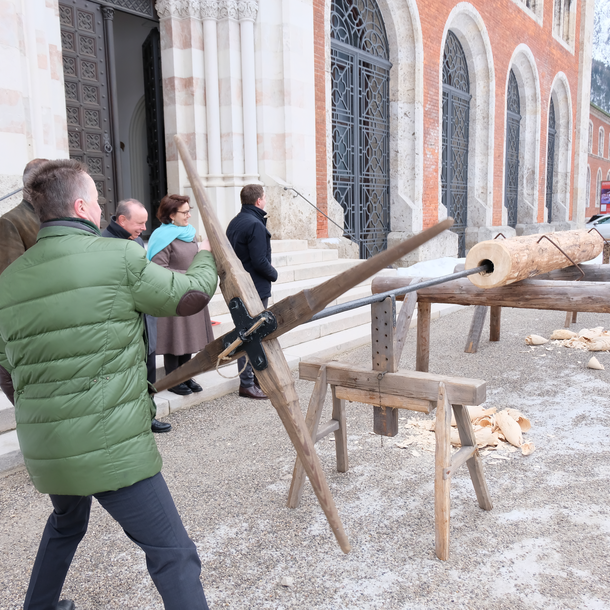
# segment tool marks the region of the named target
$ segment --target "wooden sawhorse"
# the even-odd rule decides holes
[[[390,298],[373,305],[373,362],[379,363],[380,354],[389,353],[391,357],[381,356],[387,365],[384,371],[372,370],[343,363],[318,360],[302,361],[299,366],[300,378],[315,382],[306,417],[306,423],[314,443],[334,432],[338,472],[348,472],[346,413],[345,400],[375,405],[375,428],[386,429],[381,434],[393,437],[397,432],[397,409],[406,409],[429,413],[436,407],[435,494],[435,544],[437,557],[443,561],[449,557],[450,479],[461,465],[467,464],[479,505],[482,509],[491,510],[492,504],[485,479],[472,425],[466,405],[480,405],[486,399],[486,385],[484,381],[396,369],[399,358],[394,340],[397,336],[393,316],[394,301]],[[287,503],[288,507],[295,508],[300,503],[306,473],[297,458]],[[452,410],[455,416],[462,447],[452,454],[450,440]],[[329,421],[319,424],[329,384],[332,392],[332,416]],[[403,344],[405,333],[397,333]],[[376,343],[375,337],[384,336],[384,340]],[[381,343],[390,350],[381,349]],[[383,425],[384,416],[388,425]]]

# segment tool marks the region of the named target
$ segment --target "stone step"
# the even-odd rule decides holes
[[[272,253],[272,263],[274,267],[278,268],[295,265],[306,264],[316,264],[328,261],[335,261],[339,259],[337,250],[325,249],[308,249],[306,250],[292,251],[286,252]]]
[[[307,240],[275,240],[271,239],[271,246],[272,252],[276,253],[285,252],[305,250],[308,249],[308,244]]]

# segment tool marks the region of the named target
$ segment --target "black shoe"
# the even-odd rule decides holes
[[[190,379],[183,383],[193,392],[197,393],[203,391],[203,389],[197,382],[192,379]]]
[[[155,419],[153,419],[151,423],[151,429],[153,433],[162,433],[169,432],[172,428],[171,424],[166,422],[161,422]]]
[[[59,601],[56,607],[57,610],[75,610],[75,603],[71,600],[62,600],[60,601]]]
[[[249,387],[245,387],[240,385],[239,390],[239,396],[248,398],[257,399],[268,399],[268,396],[259,388],[255,385]]]
[[[179,395],[187,395],[192,394],[192,390],[184,383],[179,384],[179,385],[169,388],[169,391]]]

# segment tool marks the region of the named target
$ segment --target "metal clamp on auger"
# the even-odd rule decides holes
[[[229,303],[229,310],[236,328],[225,335],[223,341],[224,351],[219,356],[219,360],[232,356],[241,348],[245,350],[254,370],[264,370],[268,365],[266,356],[262,344],[262,340],[277,329],[277,321],[273,313],[267,310],[255,317],[251,317],[240,297],[235,297]]]

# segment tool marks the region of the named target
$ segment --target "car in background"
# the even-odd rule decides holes
[[[595,228],[601,234],[604,239],[610,239],[610,214],[593,215],[586,224],[586,229]]]

